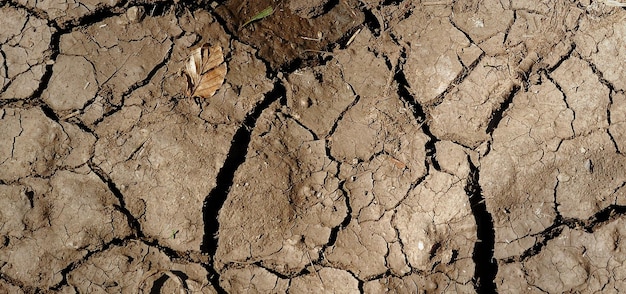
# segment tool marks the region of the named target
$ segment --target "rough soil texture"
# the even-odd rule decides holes
[[[372,0],[312,1],[227,1],[223,2],[10,0],[0,5],[0,293],[149,293],[307,293],[473,293],[617,293],[626,292],[626,66],[626,10],[604,1],[388,1]],[[185,98],[186,81],[181,72],[190,51],[205,43],[222,46],[228,68],[225,83],[211,99]],[[246,21],[268,6],[274,6],[274,14],[242,27]]]

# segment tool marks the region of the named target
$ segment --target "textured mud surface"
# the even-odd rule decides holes
[[[503,293],[626,292],[626,86],[626,11],[606,1],[374,1],[230,1],[222,2],[10,0],[0,6],[0,293],[175,292],[186,290],[194,293],[415,292]],[[181,71],[190,51],[205,43],[222,46],[228,67],[225,83],[211,99],[192,99],[184,96],[186,83]],[[274,14],[244,27],[243,23],[271,4]]]

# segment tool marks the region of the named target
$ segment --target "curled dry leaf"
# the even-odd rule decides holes
[[[205,44],[193,50],[186,65],[184,72],[187,78],[187,95],[191,97],[209,98],[214,95],[219,88],[223,84],[227,69],[223,54],[222,49],[219,45],[213,46]]]

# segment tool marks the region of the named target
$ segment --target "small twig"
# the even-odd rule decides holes
[[[79,115],[80,113],[80,111],[78,110],[76,111],[75,111],[61,118],[61,120],[65,121],[66,120],[75,116]]]
[[[324,284],[319,273],[320,272],[316,270],[312,262],[312,260],[308,251],[306,251],[307,256],[309,260],[311,266],[315,272],[322,285]]]
[[[316,50],[307,49],[302,52],[310,52],[324,54],[335,55],[331,52],[326,51],[322,51]]]
[[[450,2],[446,1],[438,1],[434,2],[428,2],[422,3],[422,5],[426,6],[443,5],[447,5],[451,4]]]
[[[305,40],[316,41],[318,42],[322,40],[318,38],[313,38],[302,36],[299,37]]]
[[[360,33],[361,29],[360,27],[350,38],[346,44],[345,48],[346,47],[347,47],[355,40],[356,36]]]

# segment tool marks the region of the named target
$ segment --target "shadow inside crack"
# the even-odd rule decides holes
[[[283,85],[278,82],[274,84],[274,89],[266,95],[264,99],[246,118],[233,137],[229,151],[223,166],[218,173],[216,179],[216,186],[205,199],[203,205],[204,236],[200,250],[212,256],[217,252],[219,224],[218,217],[221,209],[226,200],[233,182],[235,173],[239,167],[245,160],[252,133],[258,119],[264,110],[268,108],[270,104],[276,101],[281,97],[285,96],[286,91]]]
[[[233,137],[229,151],[223,166],[217,174],[215,188],[208,194],[203,203],[203,211],[204,233],[202,243],[200,247],[201,252],[208,254],[211,258],[211,264],[202,265],[209,272],[209,279],[215,290],[219,293],[226,293],[226,291],[220,287],[219,283],[220,275],[212,265],[218,246],[219,221],[218,216],[227,198],[234,179],[235,173],[245,160],[252,133],[258,119],[264,110],[268,108],[271,104],[287,94],[284,86],[280,82],[276,82],[272,91],[266,94],[264,99],[252,112],[247,115],[242,124],[236,132]]]
[[[479,293],[497,293],[495,278],[498,271],[498,266],[494,258],[495,237],[495,233],[492,215],[487,209],[479,182],[479,169],[470,162],[470,175],[466,189],[468,195],[473,216],[474,216],[477,228],[477,241],[474,248],[473,259],[475,266],[474,278],[475,290]]]

